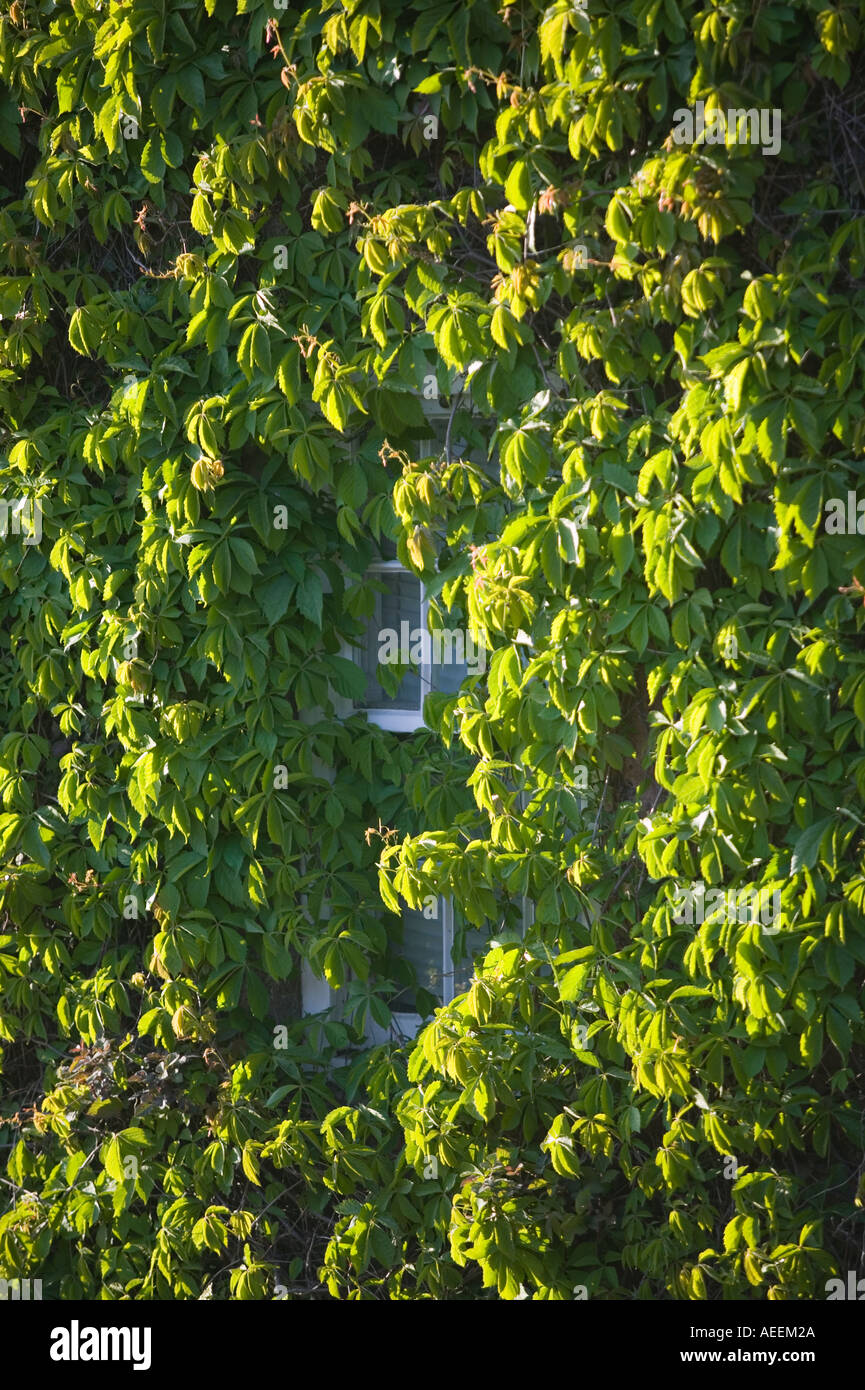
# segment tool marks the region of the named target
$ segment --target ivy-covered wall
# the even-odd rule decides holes
[[[862,981],[865,964],[862,321],[865,316],[861,4],[694,3],[337,0],[307,9],[241,0],[18,0],[0,15],[0,424],[2,431],[0,842],[0,1143],[10,1198],[0,1221],[0,1277],[40,1276],[49,1298],[672,1299],[817,1297],[861,1256]],[[375,605],[369,568],[389,541],[429,595],[433,624],[458,621],[486,646],[489,668],[454,697],[430,696],[426,731],[398,735],[346,711],[366,681],[349,655]],[[408,1045],[369,1045],[389,1029],[388,999],[410,985],[400,914],[440,895],[497,942],[471,986]],[[335,987],[332,1017],[302,1018],[301,969]],[[425,455],[431,397],[448,420],[439,452]]]

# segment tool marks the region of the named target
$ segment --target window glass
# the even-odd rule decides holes
[[[441,1002],[443,998],[443,934],[444,928],[443,905],[440,900],[424,909],[403,908],[402,915],[403,936],[402,955],[414,967],[419,985],[430,992]],[[414,989],[405,989],[391,999],[391,1008],[396,1012],[413,1012],[416,1008]]]
[[[443,925],[441,903],[427,907],[426,912],[436,912],[435,916],[424,916],[424,910],[405,909],[403,913],[403,930],[404,954],[416,971],[420,985],[441,998],[442,991],[442,976],[443,958],[442,939]]]
[[[461,919],[457,913],[453,933],[453,952],[445,959],[446,942],[452,934],[447,930],[447,907],[441,899],[435,905],[430,904],[423,910],[404,909],[402,914],[403,932],[402,954],[415,968],[419,985],[433,994],[441,1004],[468,990],[472,976],[474,957],[483,956],[488,948],[489,933],[482,929],[460,927]],[[396,1012],[413,1012],[415,1008],[414,992],[407,989],[391,1000],[391,1008]],[[459,959],[455,961],[451,956],[460,950]]]
[[[465,993],[469,989],[474,970],[474,960],[480,956],[481,960],[489,948],[489,932],[483,929],[465,926],[461,916],[456,909],[454,914],[453,953],[456,959],[452,966],[451,997]]]
[[[400,663],[407,658],[416,634],[421,629],[421,591],[418,579],[403,569],[374,571],[372,577],[385,588],[385,592],[376,594],[375,608],[369,622],[359,656],[359,663],[367,678],[364,698],[355,707],[383,709],[417,709],[422,702],[421,675],[411,670],[405,674],[395,695],[387,695],[377,677],[380,653],[387,654],[388,648],[382,644],[388,640]]]
[[[467,649],[468,636],[464,628],[437,631],[431,634],[431,649],[432,659],[430,684],[433,691],[444,694],[451,695],[456,693],[469,672],[469,665],[465,655],[473,656],[473,670],[477,671],[477,649],[473,644]]]

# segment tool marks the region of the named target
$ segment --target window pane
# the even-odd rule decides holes
[[[420,581],[404,570],[375,571],[372,577],[386,587],[386,591],[376,595],[376,607],[368,625],[358,661],[367,678],[364,699],[355,707],[381,709],[417,709],[422,702],[420,673],[408,672],[401,682],[396,695],[392,696],[385,692],[376,677],[380,651],[387,655],[386,639],[399,646],[395,654],[398,660],[407,659],[415,635],[420,630],[421,612]]]
[[[404,908],[402,912],[403,936],[402,956],[414,967],[419,985],[428,990],[441,1001],[443,997],[442,991],[443,939],[442,904],[437,902],[434,909],[438,915],[434,918],[424,916],[424,911]],[[411,1012],[415,1009],[414,990],[405,990],[391,1000],[391,1008],[397,1012]]]
[[[468,665],[464,662],[459,663],[434,665],[432,669],[432,677],[431,684],[433,691],[451,696],[459,691],[462,682],[468,674]]]
[[[484,956],[489,947],[489,930],[470,927],[459,932],[461,917],[455,912],[453,956],[459,955],[458,960],[449,959],[444,967],[448,973],[443,976],[444,934],[444,905],[440,899],[436,904],[437,918],[426,917],[423,911],[404,908],[402,913],[403,933],[402,956],[414,966],[419,985],[443,1003],[468,990],[473,971],[474,958]],[[390,1006],[394,1012],[413,1012],[415,1008],[414,990],[407,989],[391,999]]]
[[[474,970],[474,957],[482,958],[488,949],[489,935],[484,929],[472,928],[465,931],[463,935],[464,949],[454,967],[452,992],[454,996],[464,993],[468,990]],[[454,955],[457,955],[457,946],[458,934],[455,926],[454,941]]]
[[[450,695],[456,693],[469,672],[469,667],[466,658],[467,654],[475,658],[472,665],[475,672],[479,666],[476,647],[472,644],[467,653],[466,644],[466,634],[464,629],[447,629],[431,633],[431,651],[432,655],[431,676],[431,687],[433,691]]]

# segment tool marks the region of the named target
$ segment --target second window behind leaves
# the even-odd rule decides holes
[[[367,679],[363,706],[371,708],[398,709],[417,709],[422,705],[421,674],[410,670],[403,678],[396,693],[391,696],[385,691],[377,678],[382,633],[387,629],[400,635],[401,623],[407,622],[413,631],[421,628],[421,588],[418,579],[409,572],[399,569],[377,571],[374,579],[385,587],[385,592],[376,594],[376,606],[367,628],[365,639],[360,655],[360,663]]]

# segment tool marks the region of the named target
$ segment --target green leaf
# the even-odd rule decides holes
[[[519,211],[525,211],[531,206],[533,199],[532,183],[530,171],[527,163],[523,160],[517,160],[512,167],[505,184],[505,194],[508,201]]]
[[[163,137],[158,138],[151,137],[146,143],[141,155],[141,170],[148,182],[155,184],[160,184],[165,174],[166,163],[162,153],[161,145]]]
[[[834,817],[828,816],[820,819],[801,832],[795,843],[791,857],[790,870],[791,874],[796,874],[805,869],[812,869],[816,864],[821,842],[824,835],[833,822]]]
[[[323,598],[323,591],[321,581],[313,571],[308,571],[297,588],[296,595],[298,606],[302,614],[320,628],[322,624]]]

